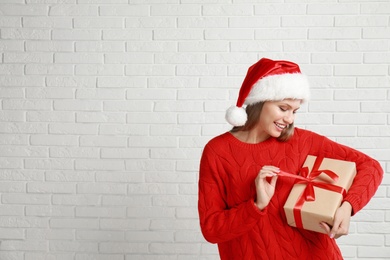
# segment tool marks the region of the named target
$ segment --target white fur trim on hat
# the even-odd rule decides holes
[[[244,126],[247,120],[247,114],[244,108],[243,107],[231,106],[226,112],[225,117],[226,121],[230,124],[234,126]]]
[[[306,102],[310,96],[309,83],[307,78],[305,75],[298,73],[294,73],[292,74],[280,74],[268,76],[261,79],[253,85],[252,89],[248,95],[245,100],[245,104],[252,104],[263,101],[274,101],[286,99],[301,99]]]

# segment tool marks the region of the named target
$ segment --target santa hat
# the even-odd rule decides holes
[[[302,74],[298,65],[292,62],[280,60],[272,60],[263,58],[250,67],[240,89],[238,99],[236,105],[229,108],[226,112],[226,119],[232,126],[243,126],[247,120],[247,115],[243,105],[248,105],[264,101],[277,101],[285,99],[300,99],[304,101],[308,100],[310,94],[309,89],[309,83],[305,75]]]

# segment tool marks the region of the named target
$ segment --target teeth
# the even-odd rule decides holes
[[[282,125],[277,123],[274,124],[278,125],[276,126],[282,129],[286,128],[286,125]]]

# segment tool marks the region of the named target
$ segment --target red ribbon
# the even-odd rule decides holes
[[[332,171],[328,170],[318,170],[323,160],[323,157],[317,157],[314,164],[312,169],[310,173],[308,167],[303,167],[300,172],[300,176],[282,171],[280,171],[277,176],[288,177],[295,179],[295,184],[306,184],[306,187],[297,200],[297,202],[293,209],[294,217],[296,223],[296,227],[303,228],[303,224],[302,220],[301,211],[305,201],[315,201],[315,197],[314,186],[320,188],[342,194],[343,198],[346,194],[346,190],[339,186],[329,183],[320,182],[315,180],[319,175],[323,173],[330,177],[332,181],[337,181],[339,177],[337,174]]]

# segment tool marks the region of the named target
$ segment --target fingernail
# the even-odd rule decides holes
[[[335,235],[332,233],[330,235],[331,240],[332,239],[333,239]]]

